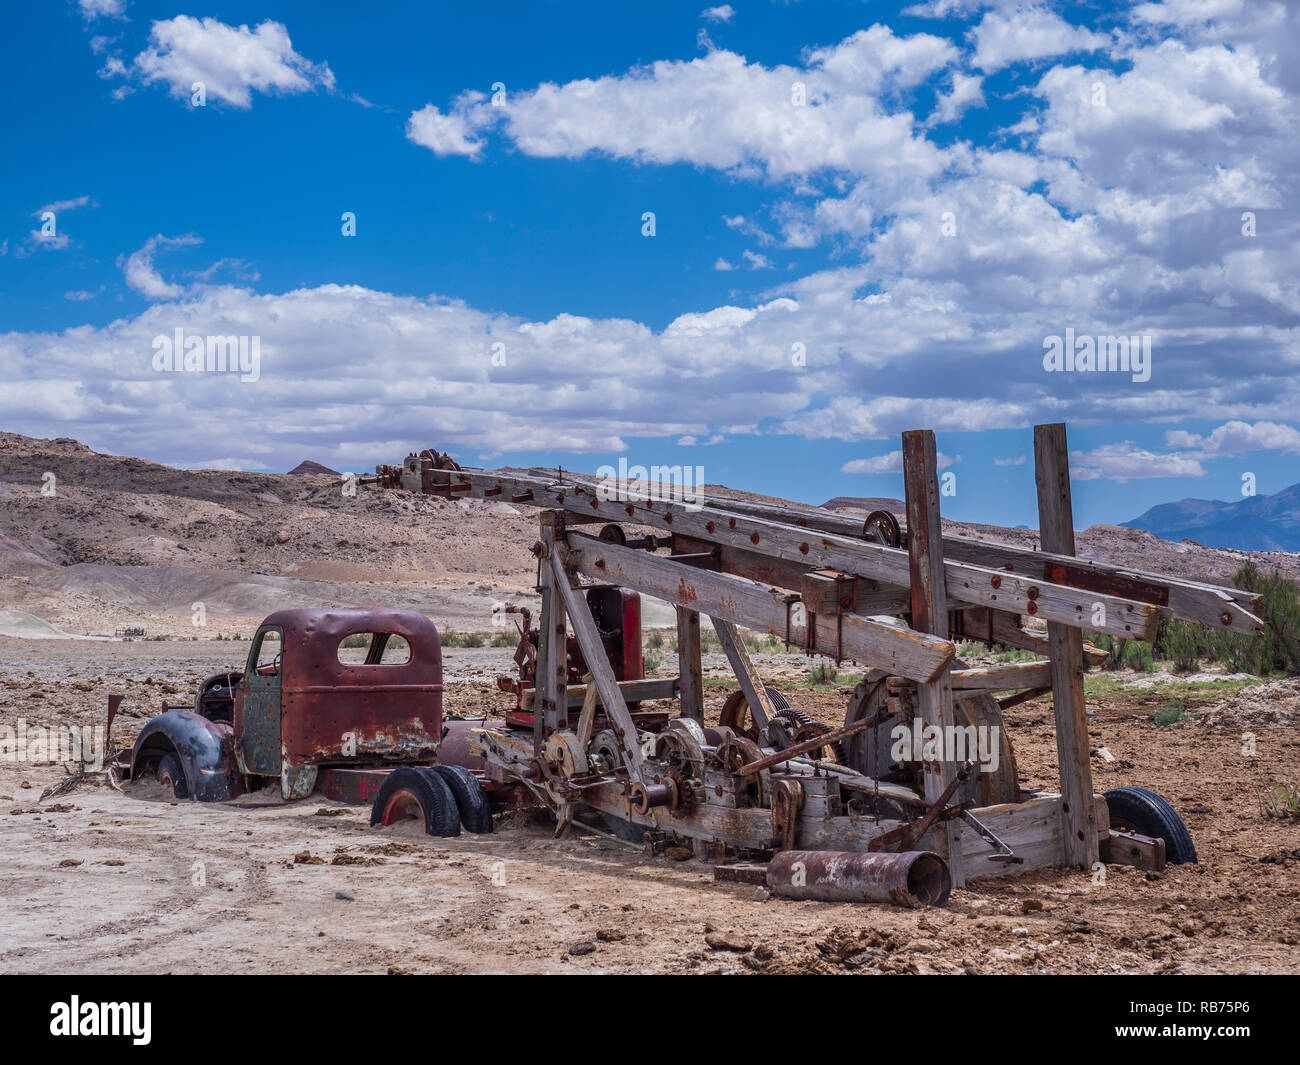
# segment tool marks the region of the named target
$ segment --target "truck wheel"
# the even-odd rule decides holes
[[[387,826],[407,818],[423,820],[428,835],[439,837],[459,836],[460,832],[460,820],[455,797],[442,777],[427,767],[401,767],[388,774],[375,799],[372,809],[370,824]]]
[[[431,767],[444,781],[454,796],[460,819],[465,829],[474,834],[490,833],[492,829],[492,817],[486,793],[478,779],[470,770],[458,765],[436,765]]]
[[[1185,824],[1169,802],[1151,790],[1127,785],[1104,793],[1110,816],[1110,827],[1119,830],[1130,830],[1150,837],[1163,839],[1166,845],[1166,860],[1172,864],[1198,863],[1198,857],[1192,840]]]
[[[183,768],[177,755],[173,753],[167,753],[158,762],[155,772],[155,777],[158,782],[171,787],[174,798],[179,799],[184,799],[189,797],[188,787]]]

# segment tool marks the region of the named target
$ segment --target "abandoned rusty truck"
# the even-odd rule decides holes
[[[359,480],[366,485],[450,498],[492,498],[541,508],[537,558],[538,624],[522,609],[516,676],[498,683],[516,699],[501,715],[471,721],[443,718],[441,657],[435,627],[418,613],[373,609],[281,612],[257,630],[243,674],[217,674],[200,687],[193,709],[170,708],[147,725],[121,768],[134,778],[153,774],[194,799],[223,799],[277,777],[286,799],[313,793],[372,805],[372,825],[415,816],[435,835],[490,828],[491,811],[524,804],[548,807],[561,835],[573,825],[642,842],[649,851],[685,842],[725,880],[761,883],[789,897],[940,904],[969,878],[1102,860],[1154,868],[1197,859],[1187,828],[1168,802],[1146,789],[1126,786],[1098,796],[1092,786],[1082,675],[1102,654],[1083,640],[1084,628],[1150,643],[1162,618],[1177,618],[1236,633],[1260,635],[1259,599],[1252,593],[1075,558],[1065,427],[1057,423],[1034,428],[1041,551],[942,533],[934,436],[928,429],[903,433],[906,524],[881,511],[862,521],[826,510],[713,497],[685,503],[632,483],[615,485],[540,469],[520,474],[459,467],[448,455],[429,449]],[[738,628],[774,635],[805,652],[867,667],[837,728],[811,720],[759,677]],[[1053,701],[1060,781],[1057,792],[1022,788],[1001,713],[1008,707],[1049,692]],[[641,658],[640,595],[654,596],[676,608],[678,675],[646,679]],[[704,721],[700,615],[709,617],[739,686],[716,723]],[[1038,652],[1043,660],[969,669],[955,657],[957,639]],[[946,739],[991,737],[998,756],[980,761]],[[340,645],[372,633],[359,662],[340,661]],[[916,722],[920,735],[900,752],[896,736]],[[406,647],[400,665],[388,658],[397,643]]]

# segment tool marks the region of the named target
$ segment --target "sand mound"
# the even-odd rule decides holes
[[[1300,677],[1284,679],[1245,689],[1194,714],[1196,724],[1216,729],[1237,729],[1291,727],[1300,724]]]
[[[0,610],[0,636],[30,639],[75,639],[80,637],[62,631],[35,615],[20,610]]]

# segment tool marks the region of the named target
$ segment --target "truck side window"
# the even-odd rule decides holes
[[[264,631],[258,637],[259,643],[255,652],[256,660],[255,672],[261,676],[271,676],[280,674],[281,655],[283,647],[282,632],[277,628],[272,628]]]
[[[340,642],[337,653],[339,661],[344,664],[393,665],[404,665],[411,661],[411,647],[403,636],[393,633],[374,633],[368,632],[349,635]]]

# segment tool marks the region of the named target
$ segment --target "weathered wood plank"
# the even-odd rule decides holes
[[[1003,611],[973,606],[957,612],[957,627],[953,633],[954,638],[958,635],[990,643],[999,643],[1011,647],[1036,652],[1046,657],[1050,651],[1046,638],[1026,631],[1020,627],[1016,615]],[[1107,652],[1086,641],[1083,646],[1084,656],[1090,665],[1098,666],[1109,656]]]
[[[804,644],[806,623],[789,609],[782,594],[732,576],[697,569],[639,551],[570,533],[568,539],[573,564],[580,573],[604,581],[619,583],[678,605],[701,611],[713,617],[785,638],[788,616],[791,642]],[[841,640],[844,656],[913,680],[928,680],[947,667],[955,649],[952,642],[848,613],[836,617],[815,619],[818,646],[836,647],[837,634]]]
[[[703,723],[704,711],[702,667],[702,648],[699,612],[684,607],[676,606],[677,642],[680,688],[680,714]]]
[[[633,780],[642,781],[643,756],[636,727],[625,702],[602,642],[599,630],[586,599],[571,577],[561,556],[562,545],[558,543],[548,562],[555,578],[554,585],[566,606],[578,640],[604,705],[605,711],[612,723]]]
[[[591,740],[595,718],[595,712],[598,699],[598,689],[593,677],[588,673],[576,733],[578,746],[585,750]]]
[[[912,624],[917,630],[948,639],[948,604],[945,589],[936,446],[933,431],[923,430],[902,433],[902,449],[907,516],[911,534],[908,539]],[[954,716],[948,668],[918,686],[918,711],[926,726],[939,729],[942,736],[951,734]],[[959,828],[951,821],[933,831],[936,851],[948,861],[954,887],[965,886]],[[940,801],[949,784],[955,780],[959,768],[948,761],[923,761],[925,798],[932,804]]]
[[[718,510],[657,501],[626,501],[605,499],[579,483],[551,487],[519,478],[501,477],[468,471],[450,474],[470,487],[470,494],[480,494],[492,485],[505,489],[528,488],[536,505],[552,506],[610,521],[632,522],[810,565],[814,568],[832,568],[903,588],[910,587],[907,552],[833,534],[816,532]],[[946,593],[950,603],[991,607],[1092,628],[1119,636],[1153,639],[1162,608],[1113,596],[1059,585],[1013,573],[947,560],[943,563]],[[1090,615],[1097,603],[1105,607],[1105,622],[1093,623]]]
[[[676,698],[679,690],[677,677],[665,677],[617,682],[624,699],[628,703],[646,700]],[[570,710],[581,706],[585,697],[586,687],[569,687],[567,691],[567,702]],[[524,710],[532,710],[535,700],[535,689],[527,689],[522,693],[521,705]],[[597,694],[597,707],[604,705]]]
[[[1049,621],[1048,628],[1058,759],[1061,787],[1065,854],[1070,863],[1088,868],[1099,859],[1083,678],[1082,632],[1077,628]],[[1053,423],[1034,427],[1034,442],[1040,535],[1044,550],[1070,557],[1074,552],[1074,532],[1065,423]]]
[[[730,621],[710,615],[711,622],[749,706],[751,714],[760,731],[765,730],[774,716],[774,709],[760,677],[755,670],[735,625]]]
[[[842,569],[874,580],[906,587],[905,553],[861,541],[859,522],[818,508],[785,507],[713,497],[699,508],[599,498],[592,479],[575,477],[571,483],[555,484],[553,477],[514,475],[471,468],[440,474],[472,496],[500,495],[533,505],[565,509],[576,522],[624,521],[696,535],[712,521],[708,536],[725,545],[744,547],[758,543],[774,529],[784,529],[788,537],[776,552],[764,541],[762,551],[770,555]],[[1083,589],[1092,601],[1109,602],[1096,588],[1112,586],[1111,581],[1129,582],[1129,594],[1114,597],[1153,606],[1141,588],[1152,584],[1169,587],[1167,608],[1175,616],[1231,631],[1259,634],[1263,623],[1251,612],[1262,608],[1260,596],[1230,587],[1213,585],[1112,565],[951,535],[943,536],[948,572],[961,574],[957,567],[973,563],[977,569],[998,569],[1010,565],[1014,571],[1037,579],[1047,562],[1068,561],[1094,585]],[[665,515],[686,512],[700,516],[698,522],[665,522]],[[422,479],[418,474],[401,476],[402,487],[420,492]],[[856,565],[840,556],[857,545]],[[950,602],[964,602],[963,596],[949,588]],[[1001,608],[1024,611],[1004,599]],[[789,541],[802,552],[790,554]],[[981,600],[969,605],[995,605]],[[1133,635],[1119,630],[1115,635]]]
[[[1047,569],[1053,564],[1067,564],[1072,575],[1068,583],[1085,590],[1108,591],[1123,598],[1169,607],[1176,617],[1201,623],[1208,627],[1258,635],[1263,629],[1257,614],[1262,608],[1262,597],[1244,590],[1142,571],[1119,565],[1079,559],[949,533],[942,536],[946,559],[994,569],[1007,568],[1032,577],[1042,575],[1049,580]],[[704,505],[809,529],[852,537],[861,536],[862,520],[819,508],[775,505],[716,497],[706,497]],[[1152,586],[1163,591],[1151,595]]]
[[[1050,661],[1018,663],[980,669],[953,670],[949,673],[953,690],[984,690],[999,691],[1020,688],[1032,688],[1048,686],[1051,682]]]

